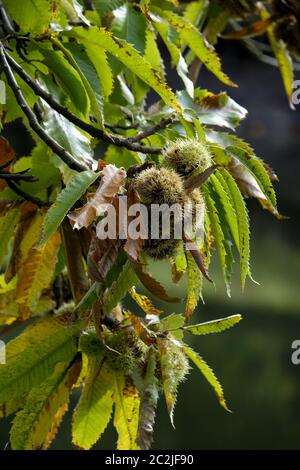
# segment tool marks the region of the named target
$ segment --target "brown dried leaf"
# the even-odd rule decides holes
[[[0,216],[2,217],[6,215],[6,214],[9,210],[19,206],[20,205],[20,201],[16,201],[10,200],[1,199],[0,202]]]
[[[246,167],[239,162],[234,156],[229,166],[230,171],[232,175],[235,179],[242,193],[247,196],[253,197],[259,199],[263,201],[267,201],[266,197],[260,188],[259,185],[254,177],[246,168]]]
[[[159,314],[163,312],[162,311],[155,308],[155,307],[151,301],[147,296],[137,293],[134,286],[128,292],[133,299],[138,305],[146,314],[153,315],[161,315]]]
[[[239,30],[228,33],[222,36],[223,39],[238,39],[255,37],[256,36],[261,35],[266,32],[266,31],[273,22],[275,18],[271,17],[265,20],[259,20],[254,23],[247,26]]]
[[[9,171],[11,167],[9,164],[15,157],[15,152],[14,150],[8,141],[8,140],[1,136],[0,137],[0,167],[6,171]],[[0,191],[1,191],[6,187],[6,183],[5,181],[0,179]]]
[[[132,239],[129,233],[127,233],[127,239],[124,248],[124,250],[130,259],[134,261],[138,261],[138,258],[142,250],[144,244],[144,240],[142,238]],[[140,204],[140,198],[137,192],[131,184],[128,189],[127,196],[127,203],[129,208],[134,204]],[[128,217],[127,222],[127,228],[133,218],[135,217]]]
[[[214,172],[218,167],[218,165],[212,165],[212,166],[206,169],[203,173],[199,173],[188,178],[184,183],[184,187],[186,192],[189,193],[193,191],[194,189],[199,188],[201,187]]]
[[[148,329],[144,324],[140,318],[133,314],[129,312],[126,316],[126,319],[129,319],[131,322],[136,334],[143,342],[149,346],[155,343],[156,342],[156,338],[155,334]]]
[[[205,266],[204,260],[202,255],[197,246],[193,241],[186,237],[185,233],[184,236],[185,246],[185,250],[190,252],[194,259],[200,271],[208,281],[213,282],[209,275],[209,274]]]
[[[34,223],[34,219],[37,223],[37,231],[35,235],[32,239],[32,245],[38,240],[39,230],[41,227],[43,219],[39,215],[35,217],[36,215],[37,207],[30,202],[26,202],[21,204],[21,216],[19,222],[15,231],[12,254],[5,274],[5,281],[8,283],[16,275],[24,261],[24,259],[27,255],[27,251],[22,253],[21,246],[26,241],[25,236],[29,230],[30,226]],[[28,250],[30,249],[30,245],[28,245]]]
[[[116,260],[121,246],[121,240],[116,240],[110,239],[100,240],[95,236],[92,240],[89,251],[87,261],[89,277],[93,280],[97,282],[101,282],[105,279],[108,272]]]
[[[41,295],[43,290],[49,287],[55,269],[58,250],[61,242],[60,234],[57,231],[50,240],[44,245],[40,247],[33,247],[30,249],[26,259],[22,266],[18,279],[16,295],[16,300],[20,307],[20,316],[23,320],[28,319],[35,308]]]
[[[74,228],[80,230],[81,228],[90,226],[95,219],[106,211],[107,207],[115,196],[122,188],[126,175],[126,171],[118,168],[112,164],[108,164],[103,168],[101,181],[96,193],[88,197],[88,202],[83,207],[72,212],[68,216]]]
[[[47,450],[50,446],[56,435],[58,431],[64,416],[67,411],[69,406],[69,402],[67,401],[60,406],[54,416],[52,426],[45,438],[42,450]],[[70,392],[75,385],[78,379],[81,372],[82,366],[82,362],[81,358],[78,358],[68,371],[66,376],[62,385]]]
[[[162,285],[157,281],[148,273],[144,270],[144,266],[138,262],[132,262],[135,271],[138,277],[141,282],[146,288],[148,290],[155,296],[160,299],[166,302],[174,303],[180,301],[180,299],[176,297],[170,297],[167,293]]]

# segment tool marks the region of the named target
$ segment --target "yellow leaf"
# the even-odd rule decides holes
[[[127,384],[124,376],[116,372],[114,373],[115,385],[114,397],[115,405],[114,424],[118,433],[118,439],[117,446],[118,450],[139,450],[136,441],[138,430],[139,416],[140,398],[136,389],[133,385]]]
[[[137,293],[134,286],[129,291],[130,295],[133,299],[146,314],[153,315],[159,315],[162,311],[155,308],[151,301],[147,296]]]
[[[51,282],[56,264],[57,255],[61,240],[58,231],[46,244],[37,248],[33,246],[30,250],[20,272],[18,280],[16,295],[16,300],[20,307],[20,312],[22,319],[29,318],[31,313],[36,307],[43,290],[49,287]]]

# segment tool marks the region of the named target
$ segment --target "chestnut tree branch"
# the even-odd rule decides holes
[[[89,170],[87,166],[77,162],[70,153],[63,148],[60,144],[47,134],[39,123],[36,116],[28,104],[16,80],[8,62],[3,44],[1,42],[0,47],[0,64],[2,67],[8,83],[11,88],[18,103],[28,120],[31,127],[35,132],[46,144],[55,153],[72,169],[79,171]]]
[[[81,129],[83,130],[93,137],[98,138],[107,143],[120,147],[124,147],[129,150],[142,153],[155,154],[160,154],[162,149],[143,145],[129,138],[120,137],[107,133],[100,129],[82,120],[72,113],[65,107],[63,106],[54,99],[49,92],[45,90],[23,70],[21,66],[6,52],[2,45],[2,54],[11,68],[16,72],[35,93],[35,94],[43,99],[49,106]],[[147,136],[152,134],[156,131],[149,133],[149,131],[145,131]],[[135,140],[140,140],[145,137],[140,137]],[[166,127],[163,122],[163,126],[158,128]],[[1,62],[3,63],[3,58]]]

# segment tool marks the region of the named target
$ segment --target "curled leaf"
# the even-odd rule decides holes
[[[114,197],[121,189],[126,177],[126,171],[110,164],[104,167],[100,184],[95,194],[88,197],[88,202],[83,207],[72,212],[68,216],[72,223],[74,228],[79,230],[83,227],[87,227],[91,225],[94,220],[99,216],[104,213]]]

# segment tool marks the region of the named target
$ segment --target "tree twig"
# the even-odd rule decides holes
[[[55,100],[53,98],[49,92],[45,90],[25,72],[22,68],[5,50],[2,45],[2,52],[5,57],[6,61],[9,65],[25,82],[35,93],[38,96],[45,100],[49,106],[81,129],[85,131],[93,137],[98,138],[109,144],[111,144],[119,147],[123,147],[136,152],[154,154],[159,154],[162,149],[142,145],[142,144],[132,141],[131,139],[123,138],[107,133],[82,120],[72,113],[70,111]]]
[[[15,31],[12,23],[4,7],[2,0],[0,0],[0,15],[2,23],[3,28],[6,34],[14,35],[15,33]]]
[[[25,192],[20,188],[11,180],[7,180],[6,182],[7,186],[19,196],[23,198],[22,199],[33,202],[35,204],[40,207],[43,207],[48,205],[47,203],[32,195]]]
[[[8,83],[12,90],[19,105],[26,116],[31,127],[36,133],[46,144],[55,153],[72,169],[79,171],[83,171],[89,168],[85,165],[81,164],[77,162],[70,153],[65,150],[62,146],[46,133],[39,123],[34,113],[28,104],[14,76],[6,57],[4,46],[0,43],[0,61]]]
[[[64,220],[61,227],[61,231],[66,258],[66,261],[68,269],[68,274],[73,298],[76,303],[79,303],[84,294],[86,293],[89,287],[87,278],[86,273],[84,269],[82,258],[82,252],[77,232],[73,230],[68,220]]]
[[[1,172],[0,170],[0,179],[7,181],[10,180],[18,182],[20,181],[31,182],[35,182],[38,180],[31,175],[27,175],[22,172],[17,173],[13,173]]]

